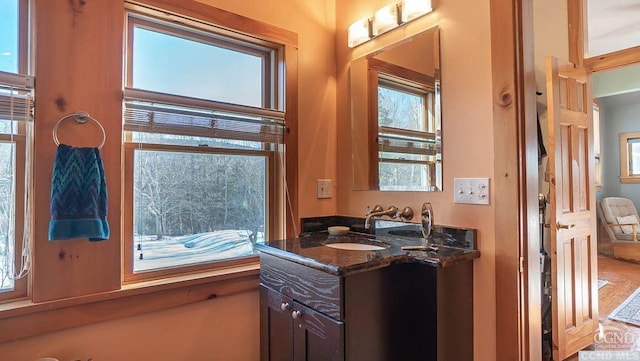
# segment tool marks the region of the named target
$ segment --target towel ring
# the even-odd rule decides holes
[[[59,146],[60,142],[57,135],[58,128],[61,123],[65,120],[69,118],[74,118],[75,121],[80,124],[84,124],[91,120],[95,122],[99,127],[102,133],[102,141],[98,147],[98,149],[102,149],[105,143],[106,139],[106,133],[104,128],[100,122],[91,116],[86,112],[82,111],[78,111],[67,115],[58,120],[54,126],[53,131],[53,139],[56,145]]]

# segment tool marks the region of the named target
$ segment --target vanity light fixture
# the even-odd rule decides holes
[[[401,3],[396,3],[385,6],[377,10],[372,18],[368,18],[359,20],[350,25],[348,29],[348,47],[353,48],[373,38],[432,11],[432,7],[431,0],[402,0]]]
[[[348,31],[348,47],[352,48],[363,43],[367,41],[371,38],[370,25],[370,19],[362,19],[355,22],[349,26]]]
[[[371,23],[372,31],[372,36],[377,36],[394,28],[399,25],[399,13],[397,4],[392,4],[381,8],[375,12],[373,19]]]
[[[401,6],[402,8],[402,12],[401,21],[404,23],[426,14],[432,11],[432,7],[431,0],[402,0]]]

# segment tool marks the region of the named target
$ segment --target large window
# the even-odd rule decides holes
[[[281,211],[276,207],[280,184],[284,130],[284,116],[277,63],[281,54],[278,46],[211,27],[169,23],[159,19],[128,13],[128,44],[125,98],[125,204],[131,204],[130,211],[125,213],[125,279],[134,280],[174,273],[235,264],[255,255],[254,244],[275,235],[274,224],[281,220]]]
[[[621,183],[640,183],[640,132],[620,133],[620,148],[621,170]]]
[[[19,0],[2,0],[0,4],[0,301],[27,296],[27,278],[30,262],[30,254],[28,234],[30,213],[27,205],[26,186],[28,158],[28,146],[30,138],[30,121],[32,117],[32,103],[31,94],[33,81],[27,74],[28,67],[26,54],[27,44],[27,2]]]

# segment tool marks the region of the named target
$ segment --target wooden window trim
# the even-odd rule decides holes
[[[191,265],[177,266],[134,273],[133,259],[133,184],[132,179],[134,171],[133,166],[135,149],[176,151],[180,152],[234,155],[264,156],[267,161],[267,180],[276,179],[274,171],[276,167],[274,152],[266,150],[260,151],[242,150],[222,148],[211,148],[141,143],[126,143],[124,149],[124,177],[123,236],[124,244],[123,257],[123,283],[133,283],[146,280],[161,279],[169,276],[202,272],[215,268],[246,264],[248,262],[253,262],[257,259],[257,255],[200,263]],[[129,13],[127,27],[128,31],[127,58],[129,71],[126,75],[126,83],[131,85],[132,81],[131,62],[131,52],[133,47],[132,36],[134,27],[138,26],[155,31],[188,39],[195,39],[214,46],[218,46],[244,53],[249,53],[255,55],[261,55],[264,64],[270,68],[271,56],[266,54],[279,51],[273,47],[263,51],[254,50],[250,45],[244,46],[232,44],[233,40],[222,40],[216,39],[216,32],[209,36],[197,33],[200,28],[194,28],[194,32],[140,18],[140,14]],[[275,186],[274,182],[268,181],[266,187],[267,213],[267,238],[274,236],[272,224],[276,223],[272,219],[277,213],[273,203],[267,200],[278,198],[274,195]],[[271,102],[271,93],[278,85],[272,86],[269,82],[272,71],[267,71],[263,85],[264,101]],[[127,139],[131,138],[128,134]]]
[[[538,210],[538,165],[536,120],[536,96],[533,31],[533,3],[529,1],[490,0],[493,122],[494,129],[493,145],[496,156],[494,167],[495,180],[494,188],[500,192],[500,201],[495,204],[495,236],[496,354],[496,360],[541,360],[542,327],[540,317],[541,301],[540,291],[541,275],[539,270],[540,254]]]
[[[25,126],[19,124],[17,134],[13,135],[0,135],[0,141],[14,142],[16,151],[15,188],[15,227],[14,262],[16,269],[21,265],[24,229],[24,217],[32,217],[32,214],[26,215],[25,210],[24,198],[25,190],[25,180],[27,168],[31,166],[26,164],[26,151]],[[18,0],[18,73],[23,74],[30,74],[31,66],[30,62],[31,46],[31,27],[30,20],[32,8],[30,0]],[[26,298],[29,294],[28,283],[29,275],[14,281],[14,290],[8,291],[0,292],[0,303],[9,300]]]
[[[226,31],[237,36],[244,37],[251,43],[267,46],[277,44],[281,47],[273,52],[272,59],[266,60],[273,62],[272,71],[266,75],[275,81],[275,89],[267,89],[264,102],[271,103],[279,109],[286,109],[285,115],[286,129],[284,145],[277,146],[268,161],[269,172],[276,179],[286,179],[280,186],[268,179],[268,212],[274,212],[283,215],[281,220],[274,217],[268,217],[269,239],[276,237],[294,237],[299,223],[297,172],[298,147],[297,143],[298,93],[297,76],[298,58],[298,37],[296,33],[248,18],[195,1],[185,1],[178,4],[173,1],[163,0],[145,0],[144,2],[130,1],[125,2],[125,10],[131,12],[187,26],[224,33]],[[131,75],[131,28],[128,24],[125,45],[127,47],[126,72]],[[130,186],[124,182],[124,196],[123,213],[131,212],[131,205],[127,203],[127,199],[132,199],[132,191],[125,189]],[[133,151],[129,152],[130,160],[125,150],[124,158],[125,172],[129,172]],[[187,270],[196,273],[212,268],[212,264],[207,264]],[[123,282],[135,282],[139,280],[130,273],[124,272]],[[255,257],[228,261],[232,264],[251,262]],[[125,225],[130,217],[123,217],[123,232],[133,227]],[[286,167],[276,167],[281,161],[285,161]],[[278,89],[287,89],[280,98]],[[125,269],[129,257],[124,255]],[[215,267],[228,265],[226,263],[218,263]],[[130,80],[126,76],[125,84],[130,85]],[[125,139],[130,139],[129,135],[125,132]],[[126,244],[126,233],[122,234]],[[279,155],[285,153],[285,160]],[[284,199],[287,193],[289,200]],[[125,245],[124,254],[128,246]]]
[[[226,29],[237,34],[243,33],[255,40],[262,39],[266,41],[297,47],[298,43],[298,37],[296,33],[253,19],[222,10],[195,0],[188,0],[177,2],[173,0],[146,0],[142,1],[129,0],[125,1],[125,9],[155,17],[196,27],[211,25],[221,29]],[[180,14],[179,17],[173,14]]]
[[[584,55],[588,40],[585,34],[587,34],[587,25],[586,21],[587,15],[587,0],[567,0],[568,16],[569,61],[590,69],[594,72],[609,70],[640,62],[640,46],[634,47],[596,56],[585,58]]]
[[[196,275],[186,275],[160,280],[142,282],[124,286],[119,290],[64,299],[37,303],[26,300],[0,304],[0,339],[0,343],[36,336],[94,323],[159,311],[173,307],[181,306],[245,292],[257,291],[259,282],[259,263],[256,258],[253,262],[243,265],[229,268],[219,269]]]
[[[628,132],[626,133],[620,133],[619,137],[620,161],[620,182],[624,184],[631,184],[640,183],[640,175],[634,175],[630,174],[630,163],[628,147],[628,140],[631,139],[640,138],[640,132]]]

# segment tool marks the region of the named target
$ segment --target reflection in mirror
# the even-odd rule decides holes
[[[442,187],[442,157],[440,87],[439,34],[438,28],[432,28],[379,51],[352,61],[350,68],[351,83],[353,180],[353,190],[410,191],[440,191]]]

